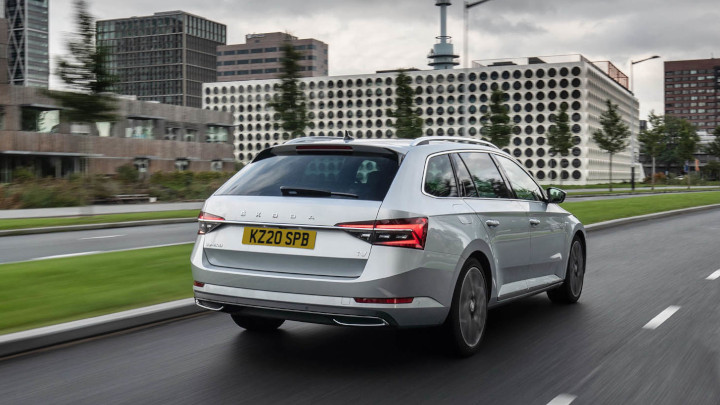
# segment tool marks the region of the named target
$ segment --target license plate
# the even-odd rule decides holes
[[[243,236],[242,243],[249,245],[257,245],[283,247],[310,249],[314,249],[316,235],[316,231],[291,230],[268,228],[259,228],[245,227]]]

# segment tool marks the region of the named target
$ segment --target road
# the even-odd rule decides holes
[[[555,306],[543,294],[491,311],[487,333],[481,351],[472,358],[459,360],[448,357],[436,332],[425,330],[404,331],[352,329],[287,322],[277,334],[261,335],[240,331],[225,314],[203,315],[0,360],[0,390],[4,404],[52,403],[56,404],[183,403],[281,404],[356,403],[364,404],[433,403],[544,404],[720,404],[720,278],[707,279],[720,268],[720,251],[717,237],[720,233],[720,209],[594,232],[589,237],[588,265],[584,294],[577,305]]]
[[[197,233],[197,223],[161,225],[67,232],[0,237],[0,264],[5,263],[38,259],[69,256],[94,252],[100,252],[190,242],[195,240]]]

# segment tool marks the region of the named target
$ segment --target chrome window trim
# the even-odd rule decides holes
[[[477,200],[500,201],[542,202],[546,202],[542,200],[528,200],[517,198],[498,198],[476,197],[467,197],[463,196],[451,197],[442,197],[434,196],[426,192],[424,188],[429,160],[429,159],[438,155],[456,153],[486,153],[490,155],[495,155],[507,158],[515,159],[501,151],[488,150],[484,149],[457,149],[455,150],[443,151],[430,154],[426,157],[421,185],[421,193],[427,197],[435,199],[468,199]],[[503,177],[503,180],[508,188],[508,190],[515,194],[514,190],[509,182],[506,178],[502,168],[498,167],[499,174]],[[544,193],[543,189],[527,171],[518,164],[540,189]]]

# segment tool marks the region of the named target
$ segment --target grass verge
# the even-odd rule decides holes
[[[572,213],[586,225],[598,222],[647,214],[697,206],[716,204],[720,203],[720,192],[695,192],[697,193],[673,194],[663,194],[644,197],[623,198],[593,201],[571,202],[562,203],[562,207]]]
[[[3,219],[0,223],[0,230],[7,230],[59,226],[82,225],[88,224],[111,223],[132,221],[183,218],[192,218],[198,215],[199,210],[176,210],[172,211],[146,212],[115,214],[97,215],[73,217],[30,218],[8,219]]]
[[[85,318],[161,303],[192,296],[192,279],[189,262],[192,244],[65,258],[0,265],[4,286],[0,291],[0,334],[7,333]]]

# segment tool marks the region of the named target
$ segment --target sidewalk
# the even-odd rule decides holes
[[[33,209],[0,210],[0,219],[29,218],[64,217],[110,214],[146,212],[155,212],[164,211],[201,209],[204,202],[180,202],[178,203],[156,203],[134,204],[102,205],[96,205],[77,207],[47,208]]]
[[[572,189],[564,190],[569,194],[577,193],[598,192],[609,191],[609,188],[584,188],[580,189]],[[664,186],[655,186],[655,191],[661,191],[665,189],[683,189],[687,190],[687,185],[672,185],[668,186],[662,185]],[[691,186],[689,190],[697,190],[718,188],[720,186]],[[630,187],[613,187],[613,192],[619,192],[626,191],[629,193],[632,191]],[[635,191],[650,191],[653,189],[649,186],[643,186],[636,186]],[[557,187],[562,189],[562,186],[555,186]]]

